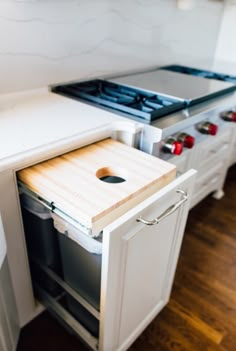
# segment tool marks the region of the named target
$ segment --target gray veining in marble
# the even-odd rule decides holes
[[[87,78],[132,69],[180,61],[184,63],[205,60],[211,61],[214,55],[224,2],[201,0],[195,1],[195,7],[185,11],[178,9],[176,0],[44,0],[0,0],[0,70],[1,74],[0,93],[36,88],[60,82]]]

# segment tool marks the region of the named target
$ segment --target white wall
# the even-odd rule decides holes
[[[36,88],[59,82],[80,79],[147,66],[173,62],[189,63],[193,64],[199,60],[209,62],[213,60],[222,13],[223,5],[222,1],[204,0],[195,0],[195,7],[185,11],[178,9],[176,0],[0,0],[0,93]]]
[[[236,0],[226,0],[225,2],[224,13],[222,19],[220,30],[217,47],[215,57],[215,63],[216,67],[220,67],[224,68],[224,71],[228,71],[232,73],[236,74]]]

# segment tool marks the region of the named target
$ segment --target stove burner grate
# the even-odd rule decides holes
[[[171,98],[161,94],[154,94],[151,92],[144,91],[137,89],[97,79],[98,80],[93,80],[84,82],[58,86],[54,87],[53,91],[69,97],[72,97],[96,105],[98,104],[107,109],[134,116],[143,120],[151,121],[175,111],[179,110],[185,107],[185,101],[178,99]]]

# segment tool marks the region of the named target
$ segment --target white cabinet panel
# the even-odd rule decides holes
[[[2,297],[1,290],[0,291],[0,344],[2,348],[0,350],[3,351],[9,351],[13,349],[12,346],[11,337],[8,325],[8,320],[7,322],[6,314],[4,306],[4,301]]]
[[[7,259],[6,250],[6,245],[4,235],[2,222],[0,216],[0,237],[1,251],[0,280],[0,348],[1,351],[11,351],[15,350],[17,341],[19,336],[19,325],[17,315],[15,300],[12,286],[10,276]]]
[[[186,196],[176,191],[180,188],[191,195],[195,171],[191,170],[137,206],[113,223],[104,229],[103,240],[102,284],[101,293],[101,318],[99,350],[108,351],[126,350],[168,301],[171,289],[187,217],[190,200],[185,201]],[[146,225],[136,220],[140,217],[150,220],[160,216],[164,213],[166,217],[156,225]],[[176,208],[181,200],[182,204]]]
[[[234,124],[233,127],[233,131],[234,131],[232,139],[232,148],[231,152],[230,161],[229,165],[234,165],[232,164],[236,163],[236,124]]]
[[[191,208],[194,206],[208,195],[213,192],[219,194],[215,197],[218,198],[224,194],[222,189],[224,184],[225,179],[231,153],[232,145],[232,128],[225,128],[219,132],[216,136],[207,138],[206,140],[199,144],[197,144],[193,150],[193,156],[191,159],[190,166],[198,170],[197,178],[194,189],[194,195],[192,198]]]
[[[190,153],[192,150],[186,150],[180,155],[182,156],[175,156],[170,159],[169,162],[176,165],[177,169],[177,174],[178,176],[184,173],[188,170],[189,167],[188,166],[189,161]]]

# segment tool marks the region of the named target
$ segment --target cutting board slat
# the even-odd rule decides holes
[[[176,175],[176,166],[133,148],[111,139],[106,139],[101,141],[24,169],[18,172],[18,179],[26,185],[31,190],[35,192],[42,197],[54,203],[56,207],[60,209],[81,223],[95,233],[103,229],[102,227],[113,221],[117,216],[122,214],[135,205],[166,185],[174,179]],[[100,180],[101,175],[118,176],[126,180],[121,183],[112,184]]]

